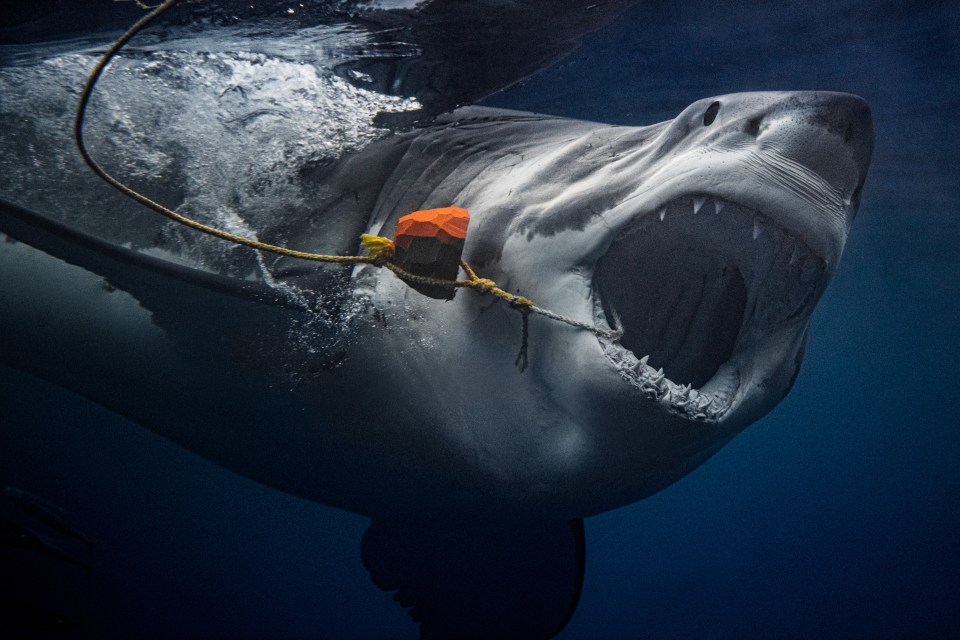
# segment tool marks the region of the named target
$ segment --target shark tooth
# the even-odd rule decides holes
[[[757,240],[761,232],[761,226],[759,218],[754,218],[753,225],[753,231],[752,236],[753,240]]]
[[[664,221],[666,212],[666,207],[662,207],[659,213],[659,219],[661,222]]]
[[[720,211],[724,208],[724,203],[722,200],[718,199],[714,199],[714,205],[715,213],[719,215]]]
[[[639,362],[644,365],[647,365],[647,363],[649,359],[649,355],[646,355],[641,358],[640,358]]]
[[[693,200],[693,213],[696,215],[705,203],[707,198],[701,197],[695,197]]]

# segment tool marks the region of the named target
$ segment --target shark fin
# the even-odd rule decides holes
[[[16,205],[0,201],[0,243],[15,241],[0,250],[0,364],[38,377],[83,396],[227,468],[253,478],[263,478],[264,459],[288,460],[301,454],[295,440],[269,437],[276,450],[264,452],[264,436],[275,422],[303,420],[299,401],[283,390],[303,379],[310,384],[345,358],[347,353],[338,343],[319,353],[300,348],[299,338],[306,335],[321,342],[336,335],[336,327],[306,325],[314,313],[264,282],[243,280],[180,265],[96,238]],[[302,489],[279,482],[273,486],[294,492]],[[291,383],[290,370],[302,376]]]
[[[564,628],[577,606],[583,582],[585,553],[583,520],[561,521],[512,520],[472,517],[453,521],[447,516],[441,525],[435,518],[374,519],[363,537],[361,558],[377,586],[386,591],[396,591],[394,599],[409,609],[411,618],[421,624],[421,638],[429,640],[465,640],[484,638],[546,640],[555,636]]]
[[[185,286],[198,287],[252,302],[287,307],[295,307],[286,296],[262,283],[231,278],[177,264],[97,238],[7,201],[0,200],[0,232],[72,265],[78,266],[102,277],[118,288],[129,292],[142,301],[150,297],[148,293],[158,287]]]

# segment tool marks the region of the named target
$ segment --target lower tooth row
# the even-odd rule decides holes
[[[725,388],[718,389],[716,393],[703,392],[692,388],[691,384],[679,385],[667,379],[662,368],[655,370],[648,364],[649,356],[645,356],[631,365],[626,361],[634,358],[625,354],[623,349],[611,343],[604,343],[604,352],[619,365],[625,376],[635,384],[649,397],[658,401],[667,400],[672,409],[692,419],[705,420],[717,417],[723,410],[723,397],[733,392]]]

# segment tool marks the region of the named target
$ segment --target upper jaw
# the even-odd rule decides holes
[[[685,153],[659,166],[655,171],[643,176],[640,186],[603,217],[606,229],[620,230],[631,226],[639,219],[649,218],[680,198],[714,198],[724,202],[734,202],[762,215],[770,222],[789,231],[792,235],[803,238],[805,244],[832,268],[838,263],[857,205],[856,191],[838,188],[811,169],[785,156],[772,147],[761,149],[731,145],[710,147],[697,154]],[[605,251],[611,240],[611,234],[598,234],[598,240],[590,249],[588,259],[594,259]]]
[[[763,414],[785,394],[795,375],[798,354],[809,316],[830,275],[834,261],[820,254],[807,237],[782,224],[783,212],[771,214],[721,196],[694,192],[676,196],[614,228],[595,266],[592,295],[594,321],[599,327],[623,328],[622,339],[599,338],[605,356],[621,378],[670,413],[691,421],[714,423],[729,419],[743,405]],[[768,397],[757,400],[755,379],[777,380],[781,388],[765,390]],[[818,246],[842,245],[843,237]]]

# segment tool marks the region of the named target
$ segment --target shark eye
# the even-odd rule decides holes
[[[708,126],[713,123],[718,113],[721,104],[717,101],[715,101],[707,108],[704,114],[703,119],[704,126]]]

